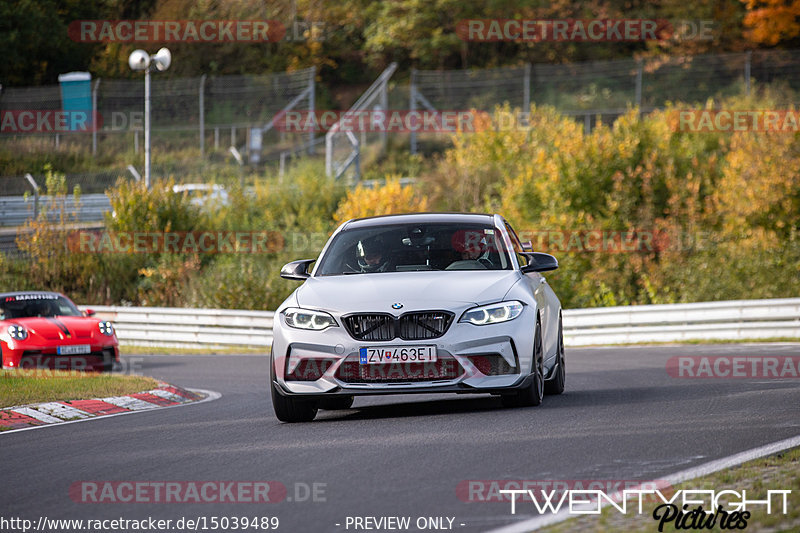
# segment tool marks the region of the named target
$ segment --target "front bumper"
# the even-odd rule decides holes
[[[59,370],[74,370],[78,371],[87,370],[110,370],[113,364],[119,361],[119,349],[117,344],[97,344],[87,340],[87,342],[77,342],[73,344],[90,344],[90,353],[70,355],[62,355],[58,353],[58,346],[30,346],[22,343],[2,344],[2,368],[42,369]]]
[[[394,340],[377,342],[361,341],[352,338],[342,326],[329,328],[324,331],[299,330],[286,325],[280,312],[276,315],[274,328],[271,360],[273,381],[279,394],[304,396],[409,394],[416,393],[498,393],[512,391],[526,385],[531,373],[535,317],[535,310],[528,306],[519,317],[506,323],[483,326],[454,322],[443,336],[435,339],[415,341]],[[387,379],[359,379],[353,377],[353,369],[358,371],[359,349],[366,346],[422,346],[436,345],[437,360],[452,365],[446,375],[427,379],[424,374],[406,380],[390,371]],[[326,362],[320,367],[321,377],[311,380],[294,380],[294,372],[306,361]],[[487,356],[504,362],[504,371],[499,375],[487,375],[474,362],[476,357]]]

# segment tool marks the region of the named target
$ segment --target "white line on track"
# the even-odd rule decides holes
[[[664,477],[659,476],[659,480],[673,485],[700,477],[742,464],[746,462],[783,451],[792,448],[800,446],[800,435],[741,452],[733,455],[708,462]],[[563,510],[553,514],[539,516],[490,531],[489,533],[522,533],[531,531],[567,520],[571,517],[568,507]]]

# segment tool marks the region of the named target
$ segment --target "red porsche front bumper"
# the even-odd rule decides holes
[[[85,353],[69,354],[70,346],[77,345],[43,346],[31,346],[21,343],[0,343],[0,348],[2,352],[2,368],[40,369],[88,371],[111,371],[114,362],[119,362],[119,349],[117,344],[100,345],[96,344],[89,344],[89,351],[83,350],[77,350]]]

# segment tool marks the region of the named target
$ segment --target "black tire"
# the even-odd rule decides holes
[[[557,395],[563,393],[565,386],[566,373],[565,362],[565,353],[563,341],[563,333],[561,316],[559,317],[558,344],[557,367],[555,370],[555,374],[551,380],[545,382],[545,394],[550,395]]]
[[[352,407],[354,400],[354,396],[332,396],[332,397],[319,400],[318,408],[326,410],[346,410]]]
[[[317,402],[310,400],[296,398],[282,395],[278,392],[275,380],[273,356],[271,352],[269,360],[271,395],[273,407],[276,416],[280,421],[289,423],[300,422],[308,422],[314,419],[318,411]]]
[[[283,422],[293,423],[298,422],[308,422],[313,420],[318,412],[318,408],[315,401],[311,400],[298,399],[291,397],[281,395],[277,390],[277,386],[273,381],[272,386],[272,401],[275,414],[278,419]]]
[[[533,379],[528,386],[515,392],[515,393],[501,396],[502,403],[506,407],[520,407],[537,406],[542,403],[544,392],[543,355],[541,328],[541,323],[537,316],[536,331],[536,335],[534,341]]]

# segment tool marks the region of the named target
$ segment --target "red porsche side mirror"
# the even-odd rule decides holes
[[[95,315],[96,313],[94,310],[90,309],[86,309],[84,312],[85,316],[90,317]]]

